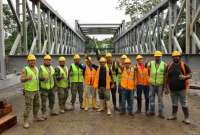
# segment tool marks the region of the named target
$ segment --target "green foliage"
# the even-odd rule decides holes
[[[9,53],[12,47],[13,43],[15,40],[17,33],[16,29],[17,25],[15,21],[14,16],[11,11],[8,5],[7,4],[3,4],[4,21],[5,39],[5,51],[6,55]]]
[[[140,18],[146,13],[152,9],[152,7],[156,6],[161,0],[118,0],[118,4],[119,2],[117,9],[121,10],[124,9],[125,9],[125,14],[130,16],[131,20],[131,21],[130,25],[131,24],[135,21]]]

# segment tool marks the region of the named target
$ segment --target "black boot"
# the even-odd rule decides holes
[[[178,106],[172,106],[172,116],[167,119],[170,120],[176,120],[177,118],[177,116]]]

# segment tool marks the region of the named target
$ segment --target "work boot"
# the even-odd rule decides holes
[[[147,112],[147,116],[154,116],[156,114],[153,112],[149,112],[151,111]]]
[[[34,121],[41,122],[39,121],[43,121],[46,120],[42,117],[38,117],[37,115],[35,116],[34,117]]]
[[[158,116],[159,118],[164,119],[165,119],[165,115],[164,117],[163,113],[159,113]]]
[[[134,116],[134,113],[133,112],[129,112],[128,115],[133,116]]]
[[[54,116],[58,115],[57,111],[56,113],[52,108],[50,111],[50,115],[53,116]]]
[[[183,123],[188,124],[190,124],[191,123],[189,119],[190,118],[185,118],[183,121]]]
[[[184,115],[185,119],[182,121],[186,124],[190,124],[189,115],[189,111],[188,107],[182,107],[182,108]]]
[[[84,109],[83,103],[80,103],[80,109],[84,110],[82,109]]]
[[[24,121],[24,123],[23,127],[26,129],[28,129],[30,126],[28,121],[26,121],[28,120]]]
[[[168,119],[167,117],[167,120],[176,120],[177,118],[177,116],[178,106],[172,106],[172,117],[171,115]]]
[[[63,114],[65,113],[65,110],[64,109],[60,109],[60,113]]]
[[[48,114],[44,113],[43,112],[42,117],[45,121],[46,120],[48,119],[47,115]]]
[[[99,107],[97,105],[96,101],[96,97],[92,97],[92,106],[94,110],[99,109]]]
[[[106,101],[107,111],[107,115],[111,115],[112,114],[111,111],[111,106],[110,101]]]
[[[71,108],[72,111],[75,110],[75,105],[73,104],[72,103]]]
[[[85,108],[84,106],[85,111],[88,111],[89,107],[89,98],[87,97],[85,97]]]
[[[104,111],[104,107],[105,109],[104,104],[105,106],[104,100],[100,100],[100,107],[97,111],[99,112]]]
[[[116,106],[114,106],[114,111],[120,111],[120,109]]]

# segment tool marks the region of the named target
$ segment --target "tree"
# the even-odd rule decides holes
[[[12,46],[17,34],[17,28],[16,30],[17,25],[15,21],[14,16],[11,11],[8,5],[7,4],[3,4],[4,21],[5,39],[5,52],[7,55],[10,51],[12,47]]]
[[[121,10],[124,9],[125,9],[125,14],[130,16],[131,20],[132,21],[127,24],[133,24],[133,22],[137,20],[143,16],[143,15],[149,11],[161,1],[162,0],[118,0],[118,4],[119,2],[117,9]]]

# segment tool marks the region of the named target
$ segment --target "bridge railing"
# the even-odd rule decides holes
[[[50,54],[72,54],[76,52],[84,52],[85,38],[77,32],[71,28],[63,18],[44,0],[5,0],[8,4],[14,17],[16,24],[16,37],[14,41],[11,49],[8,55],[19,55],[31,53],[42,55],[48,52]],[[0,66],[0,78],[4,78],[6,73],[5,68],[5,31],[4,24],[3,5],[3,0],[0,0]]]
[[[178,50],[181,52],[188,54],[192,53],[195,54],[199,53],[200,47],[200,39],[199,41],[200,33],[200,0],[162,0],[160,4],[155,7],[142,18],[129,28],[116,37],[114,41],[115,47],[115,52],[120,53],[139,53],[148,54],[152,53],[156,50],[160,50],[166,54],[170,53],[174,50]]]

